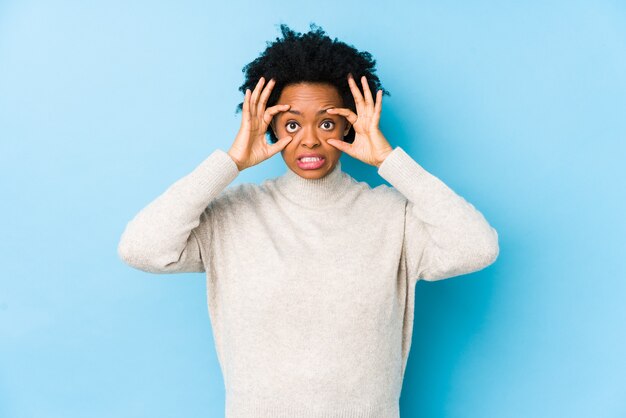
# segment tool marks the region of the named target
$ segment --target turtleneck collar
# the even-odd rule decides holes
[[[349,185],[352,184],[352,177],[341,170],[341,162],[338,160],[333,170],[323,177],[318,179],[308,179],[301,177],[287,166],[286,172],[281,176],[276,179],[276,186],[279,192],[293,202],[301,206],[312,208],[324,208],[333,206],[337,204],[340,197],[345,194]]]

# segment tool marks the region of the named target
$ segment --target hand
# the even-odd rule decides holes
[[[264,109],[276,80],[271,79],[263,89],[265,79],[261,76],[253,92],[246,88],[242,111],[243,111],[240,129],[228,153],[235,162],[240,170],[253,166],[269,158],[280,151],[293,139],[289,136],[280,139],[274,144],[268,144],[265,136],[269,125],[272,119],[277,113],[288,110],[291,105],[277,105]]]
[[[347,108],[332,108],[327,110],[327,112],[341,115],[347,118],[348,122],[351,123],[355,131],[355,137],[353,143],[349,144],[340,139],[329,139],[327,142],[340,150],[357,159],[365,163],[378,167],[393,149],[378,127],[379,123],[382,105],[382,90],[378,90],[375,104],[365,76],[361,78],[365,98],[360,92],[351,74],[348,74],[348,82],[354,98],[358,115]]]

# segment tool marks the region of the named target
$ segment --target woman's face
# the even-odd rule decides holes
[[[283,158],[288,167],[303,178],[312,179],[322,178],[334,169],[342,152],[326,142],[330,139],[343,140],[351,126],[343,116],[330,114],[324,110],[333,107],[343,107],[343,102],[337,90],[333,85],[307,82],[287,85],[283,89],[277,103],[290,105],[289,109],[274,116],[271,125],[277,138],[292,136],[292,140],[281,152]],[[314,154],[322,158],[321,161],[300,161],[300,157],[307,154]]]

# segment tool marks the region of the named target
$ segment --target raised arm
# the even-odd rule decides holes
[[[499,252],[497,231],[489,225],[481,213],[437,178],[428,172],[399,147],[393,148],[381,132],[379,126],[382,107],[383,90],[378,90],[374,100],[367,77],[361,76],[362,92],[350,73],[347,80],[355,101],[356,113],[350,108],[327,109],[327,112],[342,115],[353,125],[356,134],[351,145],[337,139],[329,139],[328,143],[365,163],[378,167],[378,173],[395,187],[407,200],[405,215],[405,247],[410,278],[415,281],[419,278],[432,281],[477,271],[494,262]]]
[[[217,149],[190,173],[173,184],[161,195],[138,213],[127,225],[118,245],[118,253],[121,259],[131,266],[149,272],[157,273],[200,272],[205,271],[200,245],[197,236],[198,228],[202,222],[209,224],[212,213],[208,207],[210,202],[237,177],[239,172],[266,160],[282,150],[293,139],[289,136],[279,139],[274,145],[267,144],[265,136],[272,118],[278,113],[288,109],[290,105],[277,105],[266,108],[267,102],[276,81],[272,78],[265,86],[265,78],[261,77],[253,91],[246,88],[240,129],[228,153]]]
[[[498,233],[473,205],[457,194],[439,179],[424,169],[401,148],[397,147],[384,159],[377,172],[407,198],[405,218],[405,244],[409,276],[414,282],[421,278],[428,281],[438,280],[478,271],[493,263],[499,254]]]
[[[118,255],[128,265],[147,272],[157,273],[204,272],[204,268],[196,232],[201,222],[208,218],[201,216],[211,201],[237,177],[239,170],[235,162],[227,153],[220,149],[217,149],[191,172],[171,185],[168,189],[145,207],[128,222],[118,245]]]

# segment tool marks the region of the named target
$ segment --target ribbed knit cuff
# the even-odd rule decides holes
[[[398,145],[383,161],[378,168],[378,174],[390,183],[398,190],[406,196],[409,196],[420,188],[418,187],[420,183],[424,183],[424,187],[420,189],[425,191],[428,187],[428,183],[438,179],[426,170],[420,165],[408,154]]]
[[[203,190],[205,196],[212,196],[218,193],[228,186],[238,175],[240,171],[234,161],[227,152],[220,149],[216,149],[189,174],[190,179],[200,188]]]

